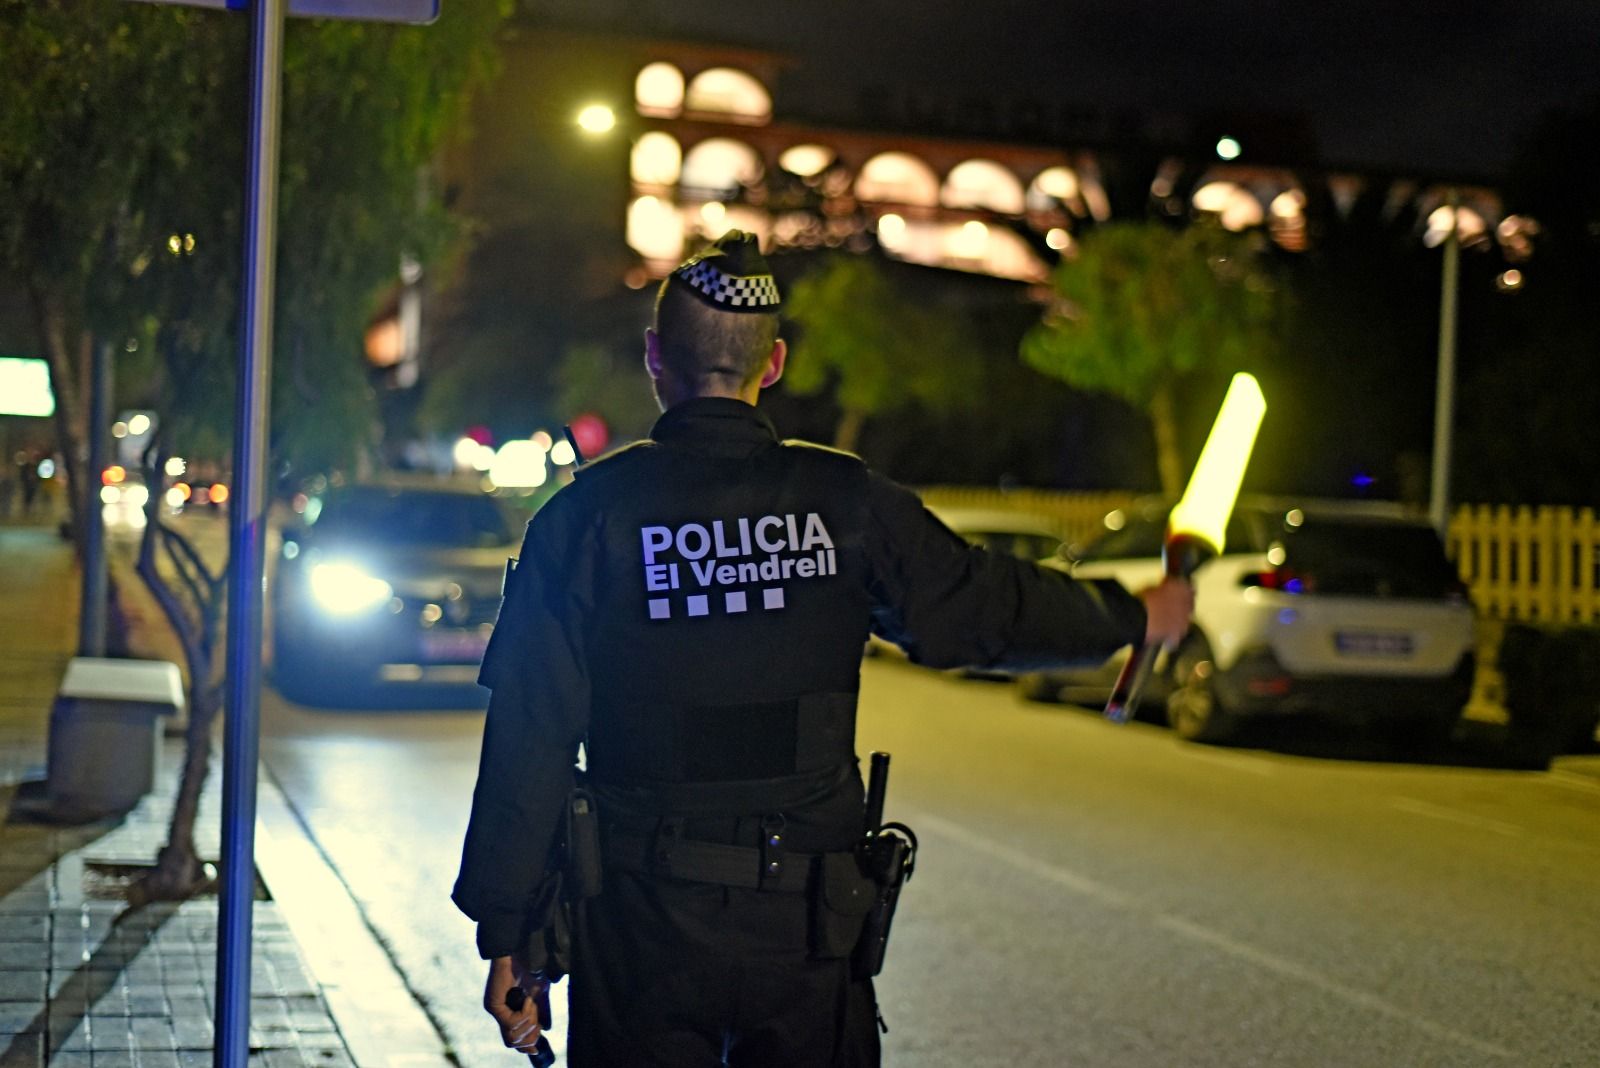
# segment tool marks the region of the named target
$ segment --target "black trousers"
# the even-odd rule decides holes
[[[808,896],[661,879],[648,875],[607,870],[603,893],[584,902],[574,946],[568,1049],[570,1068],[876,1068],[880,1061],[877,1012],[871,981],[851,981],[848,959],[808,959]]]

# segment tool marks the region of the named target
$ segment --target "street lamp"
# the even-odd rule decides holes
[[[587,133],[594,135],[606,134],[616,126],[616,117],[614,112],[609,106],[602,104],[590,104],[580,110],[576,119],[577,125]]]

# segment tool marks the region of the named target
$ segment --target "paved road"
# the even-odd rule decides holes
[[[895,753],[890,815],[913,824],[925,841],[922,863],[907,892],[882,990],[888,1065],[1184,1065],[1189,1066],[1600,1065],[1600,777],[1587,777],[1592,756],[1547,773],[1404,764],[1312,732],[1267,739],[1272,748],[1222,749],[1186,745],[1155,727],[1113,727],[1081,713],[1017,702],[1009,688],[875,660],[864,665],[860,747]],[[447,903],[475,769],[480,713],[307,711],[268,695],[264,756],[466,1065],[510,1064],[477,1009],[481,978],[468,924]]]

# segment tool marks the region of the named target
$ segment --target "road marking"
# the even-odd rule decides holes
[[[1520,826],[1403,796],[1392,796],[1389,801],[1392,807],[1411,814],[1455,823],[1476,828],[1511,837],[1521,837],[1526,835],[1526,830]]]
[[[1491,1056],[1507,1059],[1515,1057],[1511,1050],[1455,1030],[1423,1016],[1394,1007],[1384,998],[1342,983],[1311,968],[1233,938],[1217,930],[1164,911],[1145,908],[1137,904],[1135,896],[1063,866],[1043,860],[993,840],[963,826],[925,812],[916,813],[913,823],[1041,879],[1122,910],[1144,914],[1154,925],[1265,970],[1312,987],[1358,1009],[1404,1023],[1434,1036]]]
[[[1586,776],[1571,772],[1556,770],[1549,773],[1547,777],[1542,778],[1538,781],[1577,789],[1587,792],[1600,794],[1600,782]]]

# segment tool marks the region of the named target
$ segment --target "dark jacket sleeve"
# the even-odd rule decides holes
[[[524,947],[532,920],[529,912],[550,869],[558,829],[572,784],[577,748],[587,729],[590,692],[581,625],[592,602],[593,543],[572,493],[563,490],[530,523],[517,568],[511,574],[479,681],[492,690],[460,872],[451,896],[459,908],[478,923],[478,949],[485,958],[508,955]]]
[[[904,648],[915,662],[935,667],[995,667],[1015,670],[1102,661],[1121,647],[1144,640],[1146,617],[1142,602],[1113,580],[1080,581],[1061,571],[968,545],[933,516],[912,492],[874,473],[869,479],[867,552],[873,575],[874,631]]]

